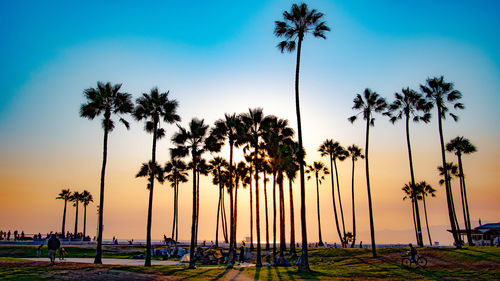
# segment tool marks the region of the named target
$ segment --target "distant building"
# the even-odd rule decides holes
[[[490,246],[494,244],[495,237],[496,238],[500,239],[500,223],[487,223],[489,224],[480,225],[472,229],[471,231],[473,243],[477,246]],[[462,241],[467,241],[467,233],[465,229],[460,229],[459,233]],[[450,232],[452,231],[448,230]]]

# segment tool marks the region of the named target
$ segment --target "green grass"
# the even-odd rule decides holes
[[[445,248],[423,248],[418,251],[427,258],[430,264],[424,269],[408,268],[401,266],[401,254],[406,250],[399,248],[385,248],[377,250],[380,257],[373,259],[369,249],[310,249],[309,254],[311,273],[303,273],[298,271],[297,267],[267,267],[257,268],[253,267],[235,268],[236,272],[230,272],[241,277],[245,276],[253,280],[350,280],[354,279],[429,280],[500,280],[500,248],[488,247],[470,247],[465,249]],[[186,265],[172,265],[147,267],[139,266],[106,266],[106,268],[124,272],[173,276],[187,280],[216,280],[230,273],[223,267],[214,267],[200,266],[194,270],[189,270]],[[0,280],[39,280],[45,278],[47,270],[58,270],[63,268],[56,268],[21,266],[13,267],[5,266],[10,262],[20,261],[12,256],[0,258]],[[5,252],[17,255],[17,257],[33,256],[34,248],[28,246],[0,246],[0,256],[4,256]],[[79,247],[68,247],[76,255],[82,255],[87,251],[93,254],[93,249],[87,249]],[[116,257],[111,249],[104,254],[109,257]],[[128,252],[121,256],[131,256]],[[135,251],[132,247],[126,251]]]

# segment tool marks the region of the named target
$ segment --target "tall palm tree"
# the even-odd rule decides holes
[[[325,33],[331,30],[322,19],[324,14],[314,9],[309,10],[306,4],[304,3],[298,5],[293,3],[290,12],[284,10],[283,15],[284,21],[275,21],[275,28],[274,33],[278,38],[283,37],[285,40],[281,42],[277,46],[283,54],[284,51],[292,52],[297,49],[295,80],[295,97],[298,132],[299,147],[303,150],[301,121],[299,97],[299,82],[300,64],[302,44],[304,38],[306,34],[310,33],[315,37],[326,39]],[[299,163],[301,194],[302,249],[302,255],[301,262],[299,266],[299,271],[310,271],[307,252],[307,231],[306,222],[305,199],[305,195],[304,160],[300,157]]]
[[[104,117],[102,121],[102,125],[104,130],[103,155],[100,184],[100,194],[98,216],[98,228],[96,254],[94,261],[95,264],[102,264],[102,249],[103,215],[105,177],[105,173],[107,160],[107,147],[108,135],[114,128],[114,121],[110,118],[114,115],[127,114],[132,112],[133,106],[130,94],[120,92],[121,84],[112,85],[109,83],[97,82],[97,88],[89,88],[83,91],[86,99],[86,103],[82,104],[80,110],[80,116],[92,120],[103,113]],[[130,124],[124,119],[120,117],[119,119],[128,130]]]
[[[319,191],[319,186],[324,178],[325,180],[325,175],[329,174],[328,168],[321,162],[316,162],[316,161],[312,164],[314,165],[309,165],[307,166],[307,170],[305,171],[307,174],[312,174],[315,176],[317,193],[317,206],[318,222],[319,246],[323,246],[324,244],[322,240],[321,228],[320,215]],[[312,178],[312,175],[308,176],[308,180]]]
[[[466,190],[465,179],[465,175],[463,170],[462,157],[463,154],[470,154],[476,152],[477,150],[476,148],[467,138],[459,136],[451,140],[446,146],[446,150],[450,152],[454,152],[458,158],[458,163],[460,182],[462,202],[462,206],[464,214],[464,220],[467,233],[468,241],[469,245],[474,245],[472,238],[471,230],[470,217]]]
[[[64,201],[64,207],[62,225],[62,234],[64,238],[65,236],[65,223],[66,217],[67,201],[70,199],[71,193],[70,189],[62,189],[61,191],[56,198],[57,199],[65,200]]]
[[[76,191],[70,195],[69,201],[72,202],[73,202],[73,205],[76,209],[75,218],[74,235],[76,239],[78,233],[77,231],[78,221],[79,202],[83,202],[82,201],[83,198],[81,193]]]
[[[241,183],[242,186],[245,187],[249,185],[252,174],[249,165],[247,165],[244,161],[240,161],[236,166],[235,170],[234,181],[234,188],[235,192],[234,197],[234,230],[235,228],[234,234],[235,238],[237,235],[237,231],[238,199],[238,189]],[[234,243],[234,247],[236,248],[236,240]]]
[[[213,158],[210,162],[213,178],[213,183],[219,187],[219,194],[217,214],[216,233],[215,244],[218,248],[218,241],[219,221],[219,217],[223,218],[225,213],[223,206],[224,183],[221,179],[222,171],[223,169],[227,169],[229,165],[225,159],[218,156]],[[225,233],[224,221],[222,218],[222,224],[223,232]],[[221,212],[223,215],[220,216]],[[227,241],[227,234],[226,239]]]
[[[226,113],[224,119],[217,120],[214,125],[215,126],[211,134],[220,140],[224,141],[227,139],[229,146],[230,153],[229,160],[229,176],[230,212],[230,242],[229,257],[227,265],[228,268],[232,268],[234,264],[236,239],[235,236],[236,233],[234,217],[235,211],[234,207],[233,184],[234,183],[233,176],[233,153],[234,147],[238,147],[243,142],[239,140],[243,139],[244,127],[239,116],[238,117],[235,113],[231,114]]]
[[[264,116],[263,111],[260,107],[255,109],[249,109],[249,112],[241,114],[240,117],[245,129],[245,140],[252,149],[253,147],[253,166],[255,185],[256,213],[257,250],[256,267],[262,267],[262,260],[260,239],[260,225],[259,186],[258,182],[259,176],[258,177],[259,172],[258,157],[261,140],[263,136],[268,130],[270,121],[269,117]]]
[[[453,83],[445,82],[443,76],[440,77],[428,78],[425,85],[420,85],[422,92],[426,94],[427,99],[431,102],[431,107],[436,106],[438,114],[438,123],[442,162],[442,166],[446,168],[446,159],[443,132],[442,120],[446,118],[447,112],[456,121],[458,120],[458,116],[452,113],[449,113],[448,105],[452,105],[454,109],[463,109],[464,105],[458,101],[461,99],[462,95],[459,91],[454,89]],[[455,212],[453,206],[451,186],[447,180],[445,184],[446,195],[447,199],[448,211],[452,233],[457,248],[461,248],[460,238],[457,230],[458,226],[455,224],[455,220],[454,216]]]
[[[357,119],[357,115],[361,114],[363,115],[363,119],[366,120],[366,130],[365,149],[366,177],[368,198],[369,208],[370,230],[372,251],[373,257],[377,257],[376,248],[374,228],[372,204],[371,196],[369,172],[369,130],[370,126],[374,126],[375,118],[372,116],[376,113],[381,113],[385,111],[387,104],[384,98],[379,96],[376,92],[371,91],[370,89],[366,88],[364,91],[364,95],[357,94],[354,100],[354,104],[352,109],[361,111],[357,114],[347,119],[352,123]]]
[[[83,238],[87,237],[86,236],[86,209],[88,205],[92,202],[93,202],[93,197],[91,193],[89,191],[85,190],[82,193],[82,201],[84,208],[84,221],[83,234]]]
[[[196,268],[194,255],[195,253],[196,218],[197,210],[197,178],[196,167],[206,149],[204,145],[207,135],[208,129],[208,125],[204,124],[204,119],[200,120],[194,117],[190,122],[187,130],[178,124],[179,131],[174,134],[171,141],[177,146],[171,150],[171,154],[174,158],[179,157],[184,157],[190,154],[193,164],[193,181],[192,222],[191,231],[190,254],[190,259],[189,268],[192,269]]]
[[[401,93],[395,93],[395,98],[394,102],[390,104],[389,109],[390,120],[393,124],[404,117],[405,119],[405,127],[408,153],[410,169],[411,184],[415,186],[415,180],[412,155],[410,140],[409,124],[411,119],[415,122],[422,121],[426,123],[430,122],[431,115],[428,111],[430,105],[421,94],[407,87],[402,89]],[[423,243],[419,208],[417,199],[416,201],[414,196],[411,197],[412,203],[412,209],[414,225],[416,235],[417,243],[420,247],[423,247]]]
[[[424,181],[422,181],[417,184],[416,184],[415,188],[418,194],[420,194],[420,196],[416,198],[423,201],[425,218],[426,222],[426,226],[429,240],[430,246],[432,246],[432,241],[430,232],[429,228],[427,212],[426,207],[426,202],[425,198],[428,196],[435,197],[436,190]]]
[[[321,156],[329,156],[330,160],[330,170],[333,170],[333,163],[334,155],[336,152],[336,147],[338,146],[338,142],[334,142],[334,141],[330,139],[326,139],[321,145],[318,150],[321,154]],[[343,246],[344,244],[344,239],[342,234],[341,233],[339,224],[336,204],[335,195],[335,185],[334,176],[332,172],[331,174],[332,198],[334,214],[335,222],[339,238]]]
[[[318,150],[323,157],[329,155],[334,164],[335,172],[335,176],[337,184],[337,189],[339,205],[340,215],[341,213],[342,231],[343,235],[340,237],[342,245],[342,247],[346,247],[347,244],[346,237],[345,225],[343,211],[340,188],[337,165],[336,162],[337,159],[341,161],[346,160],[348,153],[338,142],[330,140],[326,140],[323,144],[329,147],[321,146]],[[332,173],[332,196],[333,194],[333,183],[334,185],[333,178],[333,167],[331,167]],[[329,162],[332,164],[332,161]]]
[[[352,241],[351,248],[354,248],[356,239],[356,229],[355,210],[354,180],[355,162],[356,162],[358,158],[364,159],[364,155],[362,153],[362,149],[357,146],[354,144],[347,148],[348,153],[352,160],[352,208],[353,224]]]
[[[179,184],[184,183],[188,181],[187,165],[181,160],[176,159],[172,159],[172,160],[166,163],[164,169],[165,175],[165,179],[171,183],[171,186],[174,190],[174,211],[172,227],[172,233],[171,238],[178,242],[178,200]]]
[[[180,121],[180,117],[176,112],[178,105],[177,100],[169,100],[169,91],[160,94],[157,87],[151,89],[149,94],[145,93],[135,101],[137,104],[134,110],[134,116],[137,121],[145,120],[145,131],[153,134],[152,155],[152,163],[156,163],[156,141],[165,136],[165,130],[161,126],[161,121],[170,124]],[[153,165],[149,181],[149,197],[146,242],[146,253],[145,266],[151,266],[151,236],[152,210],[154,187],[154,173],[155,165]]]

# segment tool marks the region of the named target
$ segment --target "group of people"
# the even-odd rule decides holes
[[[12,234],[14,236],[12,237],[14,241],[20,240],[24,240],[26,239],[24,231],[18,232],[18,230],[15,230],[15,231],[11,233],[11,232],[9,229],[6,233],[2,230],[0,230],[0,240],[11,240],[11,239]]]

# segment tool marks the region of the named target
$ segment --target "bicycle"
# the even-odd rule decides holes
[[[415,264],[417,268],[425,268],[425,267],[427,264],[427,259],[424,257],[420,255],[417,255],[413,261],[411,257],[408,252],[406,255],[403,255],[401,263],[404,266],[410,268],[412,264]]]

